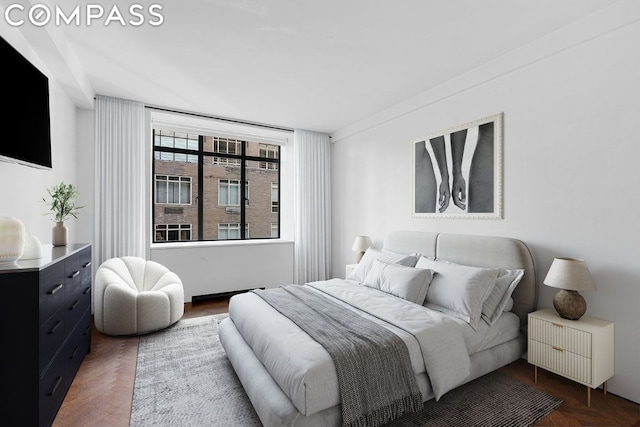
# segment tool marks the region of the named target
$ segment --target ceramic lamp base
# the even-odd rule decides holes
[[[554,307],[561,317],[570,320],[577,320],[585,314],[586,310],[586,301],[577,291],[561,290],[554,296],[553,303]]]

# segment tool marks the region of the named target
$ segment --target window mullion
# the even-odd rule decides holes
[[[198,241],[204,240],[204,196],[203,198],[204,190],[204,137],[199,134],[198,141],[198,175],[197,180],[198,184],[198,192],[196,200],[197,208]]]
[[[241,241],[246,239],[246,175],[246,144],[247,144],[244,140],[241,144],[241,167],[240,192],[240,214],[241,212],[240,231],[239,229]]]

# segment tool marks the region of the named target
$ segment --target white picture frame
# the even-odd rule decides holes
[[[412,170],[411,215],[415,218],[458,218],[481,219],[503,219],[502,192],[503,166],[503,112],[444,130],[411,141],[411,156]]]

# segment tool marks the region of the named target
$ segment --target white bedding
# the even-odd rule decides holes
[[[431,387],[437,398],[462,382],[469,375],[469,355],[518,336],[519,330],[519,321],[517,316],[507,313],[491,328],[484,321],[477,332],[464,322],[441,313],[348,280],[335,279],[308,284],[324,294],[395,332],[407,345],[414,371],[420,379],[427,371],[430,381],[418,381],[422,388]],[[339,391],[336,373],[329,355],[323,348],[289,320],[281,315],[253,292],[234,296],[230,301],[229,314],[235,326],[269,373],[301,414],[310,415],[339,404]],[[377,317],[367,313],[375,313]]]

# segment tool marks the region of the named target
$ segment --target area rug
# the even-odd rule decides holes
[[[228,360],[218,338],[218,323],[224,316],[217,315],[181,320],[171,327],[159,332],[141,337],[140,341],[130,423],[131,427],[164,426],[261,426],[260,422]],[[562,401],[530,386],[498,372],[494,372],[460,387],[444,395],[438,402],[428,401],[421,412],[407,415],[389,424],[390,427],[445,426],[483,427],[490,426],[531,426],[561,405]]]

